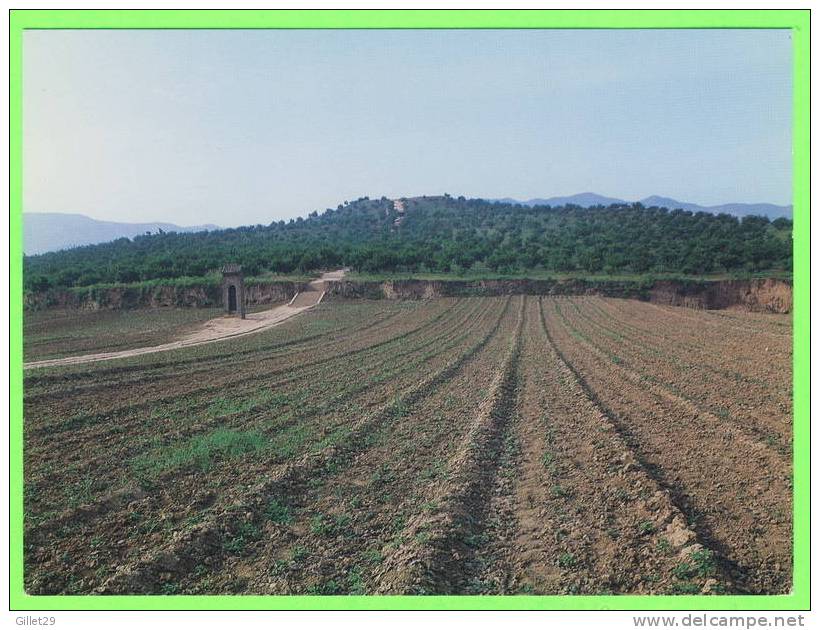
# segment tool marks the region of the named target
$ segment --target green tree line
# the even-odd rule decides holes
[[[460,272],[487,270],[497,273],[518,273],[534,270],[604,274],[642,273],[697,273],[790,271],[792,267],[791,220],[753,216],[737,217],[630,204],[587,208],[575,206],[522,206],[446,195],[405,199],[405,216],[399,221],[391,200],[363,198],[294,220],[200,233],[159,233],[24,258],[24,279],[27,290],[85,286],[101,283],[123,283],[206,275],[227,262],[241,262],[247,275],[304,272],[347,266],[362,272]]]

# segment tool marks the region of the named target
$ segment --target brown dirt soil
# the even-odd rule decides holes
[[[590,346],[578,339],[565,315],[568,303],[556,301],[546,321],[558,348],[574,366],[590,393],[607,411],[637,454],[662,486],[666,488],[697,533],[716,551],[740,592],[787,592],[791,586],[791,471],[790,464],[765,444],[752,438],[743,430],[667,394],[662,382],[654,384],[602,354],[590,351]]]
[[[736,363],[724,366],[718,361],[710,361],[710,352],[683,343],[671,344],[659,344],[653,339],[638,335],[625,335],[607,320],[597,317],[605,312],[597,310],[594,303],[572,299],[564,311],[567,319],[571,321],[574,331],[592,351],[603,355],[641,380],[660,388],[665,396],[685,407],[717,416],[747,432],[752,437],[781,452],[785,459],[789,459],[792,428],[790,422],[784,422],[783,418],[788,416],[791,405],[790,391],[778,391],[777,384],[767,379],[750,377],[736,369]],[[724,393],[741,384],[746,394],[741,400],[729,400]],[[701,378],[704,371],[709,371],[709,380]]]
[[[490,298],[450,298],[411,302],[366,301],[322,303],[276,327],[224,341],[101,363],[60,366],[25,372],[25,585],[29,593],[274,593],[345,594],[368,593],[586,593],[784,593],[791,586],[790,346],[789,317],[731,312],[716,314],[617,299],[510,296]],[[767,367],[751,359],[768,346]]]
[[[32,361],[161,344],[183,336],[220,314],[219,309],[207,308],[194,308],[148,309],[144,308],[125,311],[106,310],[86,311],[71,309],[56,309],[24,312],[24,361]]]

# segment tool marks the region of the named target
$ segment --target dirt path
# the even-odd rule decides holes
[[[260,312],[248,314],[245,320],[235,317],[219,317],[206,322],[203,327],[175,341],[159,345],[112,352],[106,352],[29,362],[24,364],[24,369],[28,369],[82,364],[130,357],[201,345],[221,340],[255,333],[271,328],[320,303],[325,294],[326,282],[341,279],[344,275],[344,269],[325,273],[318,279],[310,282],[307,289],[296,294],[290,303]]]

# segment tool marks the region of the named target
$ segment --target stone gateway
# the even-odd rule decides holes
[[[227,264],[222,267],[223,281],[222,280],[223,294],[223,302],[226,313],[237,314],[243,319],[245,319],[245,307],[244,284],[241,265],[231,263]]]

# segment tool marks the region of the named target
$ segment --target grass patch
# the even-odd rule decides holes
[[[269,502],[264,511],[265,516],[271,521],[278,524],[288,524],[292,522],[292,515],[289,507],[274,498]]]
[[[193,437],[179,443],[158,447],[135,459],[133,465],[139,477],[153,478],[170,471],[193,467],[203,471],[208,470],[215,462],[235,458],[262,449],[267,441],[260,433],[253,431],[242,431],[220,428],[210,433]]]
[[[469,548],[476,549],[486,545],[489,541],[489,537],[485,532],[470,534],[464,537],[464,542]]]
[[[247,522],[241,524],[234,536],[225,543],[224,548],[229,554],[239,555],[244,551],[248,543],[254,542],[260,538],[261,532],[253,523]]]
[[[558,566],[562,568],[574,568],[577,564],[577,560],[573,554],[569,553],[564,553],[559,556],[558,561]]]
[[[715,557],[713,552],[707,549],[702,549],[695,552],[689,557],[692,563],[695,571],[695,575],[699,577],[707,577],[714,574],[717,568]]]
[[[404,417],[409,414],[410,410],[409,406],[401,397],[397,397],[391,404],[388,409],[387,412],[392,418],[397,419]]]
[[[702,549],[695,552],[690,555],[688,561],[682,562],[675,566],[672,571],[673,575],[680,580],[686,580],[697,577],[703,578],[711,576],[716,572],[717,566],[713,551]]]
[[[319,536],[327,536],[333,533],[333,523],[331,519],[320,513],[318,513],[311,518],[310,527],[311,532]]]
[[[290,557],[291,561],[295,563],[299,563],[306,559],[309,555],[308,549],[303,546],[297,545],[291,549],[290,553]]]
[[[346,536],[350,534],[351,516],[344,514],[338,514],[330,516],[318,513],[311,518],[310,525],[311,532],[319,536],[329,536],[344,535]]]
[[[95,494],[93,490],[94,486],[94,481],[91,477],[86,477],[73,484],[66,494],[69,506],[74,507],[91,502]]]
[[[441,478],[447,476],[446,468],[444,462],[440,459],[433,462],[430,466],[420,473],[420,478],[424,480],[432,480]]]
[[[346,586],[347,594],[356,595],[365,594],[366,590],[362,574],[362,568],[356,565],[349,570],[346,580]]]
[[[642,534],[649,534],[654,533],[655,527],[653,523],[649,521],[645,521],[639,524],[638,530]]]
[[[312,595],[337,595],[343,593],[343,589],[336,580],[332,579],[331,580],[323,581],[308,588],[307,594]]]

